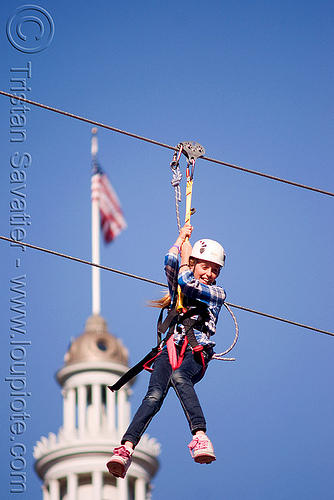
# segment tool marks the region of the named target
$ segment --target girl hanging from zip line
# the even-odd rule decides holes
[[[151,302],[156,307],[164,307],[168,304],[173,319],[170,323],[169,336],[166,347],[162,348],[154,362],[147,393],[122,439],[119,447],[114,448],[112,457],[107,464],[108,471],[115,477],[124,478],[131,463],[134,450],[155,414],[159,411],[170,387],[173,387],[185,413],[193,439],[188,446],[195,462],[208,464],[216,460],[212,443],[206,435],[206,421],[194,387],[202,378],[213,354],[214,343],[211,338],[215,333],[219,313],[226,297],[224,289],[215,283],[225,262],[225,253],[223,248],[218,242],[208,239],[202,239],[196,242],[193,249],[189,241],[193,228],[188,222],[181,228],[178,238],[165,257],[164,267],[170,293],[160,300]],[[175,307],[178,295],[178,284],[183,295],[183,309],[178,314]]]

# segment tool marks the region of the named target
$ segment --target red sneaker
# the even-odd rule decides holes
[[[213,446],[211,442],[207,436],[201,434],[193,437],[192,442],[188,445],[191,454],[195,462],[203,464],[209,464],[216,460],[216,455],[215,457]]]
[[[111,459],[107,464],[107,468],[112,475],[117,478],[124,478],[128,469],[131,466],[133,450],[123,445],[122,446],[114,448],[113,452],[114,454]]]

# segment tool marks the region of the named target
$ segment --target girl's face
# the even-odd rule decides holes
[[[192,269],[195,279],[199,280],[199,282],[208,285],[212,285],[219,275],[220,271],[220,266],[217,264],[208,261],[200,260],[195,263],[195,265],[190,269]]]

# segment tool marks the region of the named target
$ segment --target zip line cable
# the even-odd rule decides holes
[[[117,270],[110,267],[99,264],[94,263],[80,258],[75,257],[59,252],[41,247],[20,241],[19,244],[29,248],[35,249],[40,251],[61,257],[74,261],[109,271],[119,274],[134,278],[139,280],[144,281],[166,287],[164,283],[153,280],[146,278],[130,273],[123,271]],[[0,235],[0,239],[13,243],[18,244],[18,241],[4,236]]]
[[[41,108],[103,128],[134,138],[162,147],[175,151],[176,147],[136,134],[93,120],[68,112],[28,99],[0,90],[0,94]],[[201,159],[214,163],[235,169],[272,180],[273,180],[334,197],[334,193],[288,180],[236,165],[202,155]],[[21,245],[78,262],[103,269],[109,271],[129,277],[161,286],[167,287],[166,284],[150,279],[146,278],[98,264],[85,260],[31,244],[20,242]],[[265,317],[329,335],[334,336],[334,333],[275,316],[231,303],[225,303],[229,306],[233,307]],[[0,235],[0,239],[17,244],[17,241]]]
[[[117,128],[68,112],[60,110],[56,108],[8,93],[4,91],[0,90],[0,94],[47,110],[94,125],[98,127],[103,128],[134,138],[162,147],[175,151],[176,147],[152,139]],[[258,176],[304,189],[320,193],[325,195],[334,197],[334,193],[332,192],[320,189],[271,175],[260,172],[212,158],[202,156],[201,158],[204,160]]]
[[[97,267],[101,269],[149,283],[154,284],[167,288],[166,284],[161,282],[116,269],[79,258],[31,244],[20,241],[20,245],[54,255],[91,266]],[[314,327],[282,318],[280,317],[265,313],[242,306],[226,302],[226,305],[232,307],[248,312],[272,319],[283,322],[306,329],[325,334],[334,337],[334,333]],[[8,242],[17,244],[17,241],[7,237],[0,235],[0,239]]]

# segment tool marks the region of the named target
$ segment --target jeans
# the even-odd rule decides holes
[[[170,387],[173,387],[179,399],[189,424],[190,429],[193,435],[199,430],[206,431],[206,423],[204,415],[193,385],[203,378],[203,366],[201,362],[195,358],[190,348],[186,348],[184,359],[179,368],[173,371],[169,361],[167,349],[163,349],[155,361],[152,373],[150,379],[147,393],[122,439],[122,444],[129,440],[135,447],[154,416],[160,409]],[[213,353],[203,351],[205,362],[205,369]]]

